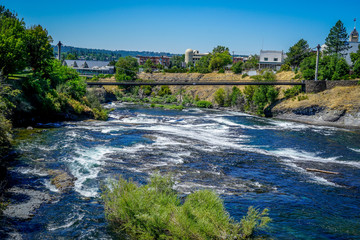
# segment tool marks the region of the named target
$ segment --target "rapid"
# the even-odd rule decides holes
[[[8,170],[9,183],[8,197],[12,211],[5,211],[5,216],[1,218],[0,239],[114,239],[113,235],[107,224],[101,199],[102,186],[120,175],[126,178],[132,178],[140,184],[145,184],[150,174],[157,172],[173,174],[176,182],[174,188],[181,194],[185,195],[200,189],[211,189],[220,194],[231,217],[239,221],[246,212],[248,207],[269,208],[272,221],[267,232],[272,239],[360,239],[360,131],[267,119],[232,111],[195,109],[175,110],[153,109],[142,106],[113,102],[105,107],[113,108],[108,121],[86,121],[49,124],[39,124],[39,130],[25,136],[18,133],[14,144],[15,153]],[[50,170],[61,170],[73,176],[73,188],[63,193],[52,184]],[[307,171],[307,167],[340,173],[335,175]],[[33,212],[26,214],[18,209],[26,209],[27,203],[33,207]]]

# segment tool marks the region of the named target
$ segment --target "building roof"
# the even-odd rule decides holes
[[[64,60],[64,66],[65,64],[70,67],[75,67],[75,68],[79,66],[82,68],[98,68],[107,67],[109,63],[108,61],[98,61],[86,60],[88,61],[82,60]],[[76,66],[73,65],[76,63]]]

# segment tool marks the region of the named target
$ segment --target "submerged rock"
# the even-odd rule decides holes
[[[56,188],[62,192],[68,191],[69,190],[74,187],[74,181],[77,179],[66,172],[59,170],[49,170],[48,173],[54,177],[51,180],[51,184],[53,184]]]
[[[24,220],[31,219],[34,215],[35,210],[39,208],[42,203],[51,201],[50,195],[44,192],[35,190],[16,187],[14,187],[7,190],[6,194],[10,196],[10,202],[11,202],[3,212],[6,217],[13,218],[23,219]],[[16,203],[17,199],[21,199],[21,203]],[[28,201],[24,201],[25,198]]]

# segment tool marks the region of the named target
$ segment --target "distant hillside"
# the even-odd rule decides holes
[[[62,59],[77,59],[94,60],[107,61],[116,60],[120,57],[131,56],[136,57],[137,55],[146,56],[168,56],[170,57],[174,55],[180,55],[178,54],[173,54],[165,52],[138,51],[116,50],[115,51],[111,50],[97,49],[86,48],[82,48],[70,46],[62,46],[61,50],[62,54]],[[53,45],[54,51],[54,55],[57,55],[58,47]]]

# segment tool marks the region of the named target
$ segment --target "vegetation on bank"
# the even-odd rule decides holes
[[[74,118],[77,116],[93,117],[99,119],[107,119],[107,112],[102,108],[97,99],[88,95],[86,91],[86,85],[84,81],[75,70],[61,65],[61,63],[53,57],[52,38],[42,26],[38,25],[27,28],[24,21],[18,18],[16,14],[10,11],[3,6],[0,6],[0,147],[10,143],[11,137],[11,122],[18,124],[26,124],[26,121],[33,119],[44,121],[53,121]]]
[[[250,207],[246,216],[243,217],[239,223],[230,218],[229,214],[225,209],[223,202],[217,194],[209,190],[202,190],[189,194],[185,199],[180,197],[172,188],[174,183],[170,176],[162,177],[158,175],[153,175],[147,185],[139,186],[131,180],[127,181],[121,177],[116,181],[112,181],[110,186],[105,188],[102,195],[105,206],[105,215],[114,230],[118,232],[124,231],[134,239],[244,239],[248,239],[255,236],[258,230],[265,229],[271,220],[268,216],[268,210],[264,209],[263,211]]]

